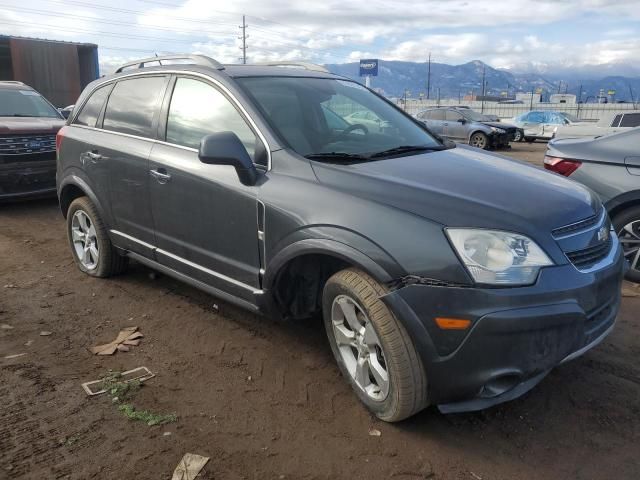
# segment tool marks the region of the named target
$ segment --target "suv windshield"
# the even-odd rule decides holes
[[[443,149],[442,144],[394,107],[356,82],[338,79],[277,77],[248,77],[236,79],[253,99],[274,131],[297,153],[312,158],[330,157],[340,160],[366,160],[388,156],[408,155],[419,151]]]
[[[10,89],[0,89],[0,116],[11,117],[39,117],[62,118],[56,109],[52,106],[38,93],[32,90]]]

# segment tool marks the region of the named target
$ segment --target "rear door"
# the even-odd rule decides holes
[[[427,112],[428,117],[426,121],[429,129],[434,133],[440,136],[444,137],[445,135],[444,129],[445,117],[445,113],[444,109],[435,109]]]
[[[102,122],[102,131],[96,134],[94,155],[98,162],[107,162],[111,193],[111,208],[114,224],[111,233],[116,244],[132,251],[151,257],[155,240],[149,200],[149,157],[156,135],[161,103],[169,79],[169,75],[145,75],[140,77],[126,78],[117,82],[110,94],[104,112]]]
[[[259,168],[266,169],[266,150],[254,131],[230,99],[217,86],[202,79],[179,75],[173,82],[172,92],[168,93],[163,110],[163,124],[160,129],[166,142],[156,144],[153,148],[149,169],[151,174],[150,195],[158,249],[156,253],[158,261],[203,282],[242,298],[252,300],[254,290],[259,289],[259,273],[260,265],[258,237],[256,186],[246,186],[241,183],[234,168],[226,165],[208,165],[200,162],[197,151],[201,138],[211,133],[229,131],[236,133]]]

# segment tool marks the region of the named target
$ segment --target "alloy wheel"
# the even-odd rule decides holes
[[[624,256],[629,262],[633,270],[640,271],[640,220],[635,220],[625,225],[618,233],[619,240],[623,248]]]
[[[471,139],[471,146],[476,147],[482,149],[484,149],[486,145],[486,137],[482,134],[474,134]]]
[[[73,214],[71,230],[73,246],[77,257],[80,263],[88,270],[92,270],[97,267],[99,256],[98,244],[96,236],[96,230],[89,216],[83,210],[78,210]]]
[[[373,325],[361,307],[350,297],[346,295],[338,295],[333,302],[331,312],[331,318],[334,337],[342,359],[350,375],[355,382],[372,400],[382,401],[388,396],[390,384],[389,376],[382,346]]]

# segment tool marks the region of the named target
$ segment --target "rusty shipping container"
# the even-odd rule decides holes
[[[97,45],[93,44],[56,41],[6,36],[0,35],[0,80],[15,80],[20,81],[34,88],[38,91],[57,107],[63,107],[75,103],[81,92],[87,84],[99,77],[98,52]]]

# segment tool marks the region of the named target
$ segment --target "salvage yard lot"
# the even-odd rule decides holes
[[[211,457],[199,479],[327,479],[331,478],[456,479],[637,479],[640,471],[640,332],[638,316],[640,297],[625,296],[616,328],[602,344],[579,359],[557,368],[532,392],[515,401],[479,413],[442,416],[434,407],[397,425],[386,424],[369,415],[340,376],[319,322],[291,323],[256,317],[164,276],[153,278],[148,269],[134,264],[126,275],[102,281],[82,274],[73,263],[66,240],[64,222],[54,199],[0,206],[0,360],[0,478],[105,478],[168,479],[183,453],[190,452]],[[134,400],[137,407],[178,415],[177,422],[155,427],[126,419],[105,396],[88,398],[79,385],[111,371],[127,370],[144,365],[158,375],[146,383]],[[136,325],[144,335],[141,344],[127,352],[101,357],[91,355],[87,348],[112,341],[122,327]],[[516,144],[506,154],[541,166],[546,144]]]

